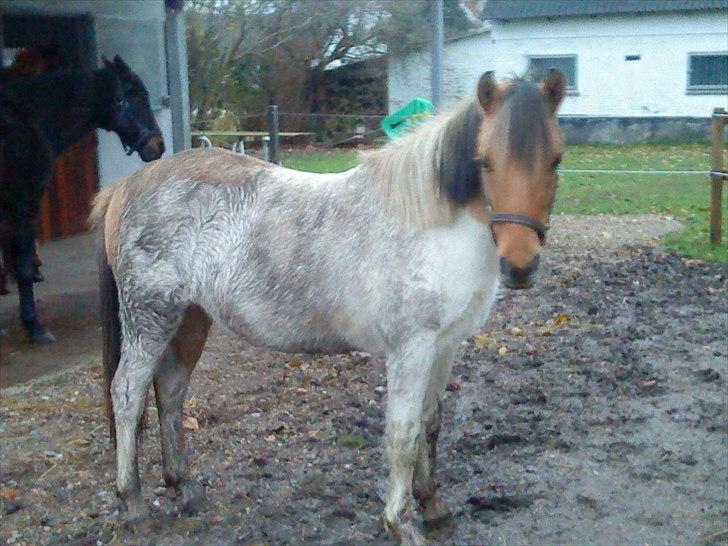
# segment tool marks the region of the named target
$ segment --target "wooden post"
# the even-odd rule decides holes
[[[270,146],[269,153],[269,161],[280,165],[279,150],[279,126],[278,105],[270,105],[269,108],[268,114]]]
[[[724,129],[728,118],[728,114],[724,108],[716,108],[713,113],[712,126],[712,151],[711,174],[711,197],[710,220],[710,242],[715,245],[721,244],[722,232],[721,234],[722,212],[722,187],[726,174],[723,169]]]

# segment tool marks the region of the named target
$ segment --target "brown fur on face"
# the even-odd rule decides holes
[[[556,110],[563,97],[563,77],[549,76],[540,88],[523,80],[515,80],[503,86],[496,86],[491,74],[485,74],[478,86],[479,101],[485,113],[478,140],[478,158],[484,162],[483,175],[483,191],[493,211],[522,214],[547,226],[555,196],[557,180],[556,167],[564,148],[564,140],[555,115]],[[499,223],[492,226],[499,254],[517,268],[524,268],[534,260],[540,249],[539,237],[530,227],[514,223]]]

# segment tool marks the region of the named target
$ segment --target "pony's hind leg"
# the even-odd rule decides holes
[[[387,363],[388,400],[386,414],[386,444],[390,468],[389,483],[384,515],[385,525],[395,540],[402,544],[427,544],[426,540],[420,530],[416,520],[413,486],[414,473],[423,440],[423,417],[426,398],[432,379],[434,356],[434,345],[417,339],[417,343],[409,344],[406,349],[390,357]]]
[[[164,478],[167,485],[175,488],[181,501],[181,507],[184,513],[193,513],[198,511],[202,502],[202,489],[188,477],[188,467],[184,441],[184,433],[181,421],[181,412],[191,373],[198,361],[204,347],[211,324],[211,320],[201,308],[193,305],[188,308],[177,333],[167,348],[154,378],[155,396],[159,415],[164,473]]]
[[[122,331],[121,359],[111,384],[111,395],[116,428],[117,484],[117,493],[128,509],[128,519],[133,520],[146,516],[147,510],[142,500],[138,468],[137,437],[138,425],[143,414],[146,395],[156,370],[169,341],[176,331],[183,311],[171,307],[163,310],[141,307],[135,302],[133,314],[130,310],[132,306],[123,304],[123,298],[119,298],[122,302],[120,312]],[[143,294],[139,301],[153,301],[154,295]]]

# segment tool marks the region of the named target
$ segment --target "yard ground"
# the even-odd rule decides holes
[[[686,218],[678,209],[667,212],[658,206],[660,214],[613,216],[568,214],[554,217],[540,282],[530,291],[503,291],[487,324],[460,348],[446,402],[439,460],[443,494],[456,514],[452,525],[431,532],[433,542],[447,544],[728,544],[728,493],[724,485],[728,430],[726,415],[728,264],[689,259],[662,247],[659,238],[681,226],[671,217]],[[215,328],[192,382],[185,417],[193,475],[207,490],[209,509],[196,517],[178,516],[172,493],[161,486],[160,448],[153,399],[149,401],[150,422],[140,460],[144,497],[158,512],[135,531],[118,525],[118,504],[113,491],[114,465],[100,398],[98,358],[52,376],[0,391],[0,543],[17,544],[332,544],[389,544],[380,522],[386,473],[381,442],[386,394],[383,363],[364,354],[329,356],[290,355],[254,349]],[[598,200],[599,207],[614,206],[637,194],[631,190]]]

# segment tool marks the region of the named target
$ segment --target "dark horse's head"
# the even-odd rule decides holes
[[[107,98],[110,102],[107,119],[104,128],[117,133],[128,155],[137,152],[143,161],[148,162],[159,158],[166,151],[161,132],[151,109],[148,93],[142,81],[117,54],[113,62],[103,59],[104,66],[100,71],[105,72],[110,76],[111,86],[111,95]]]

